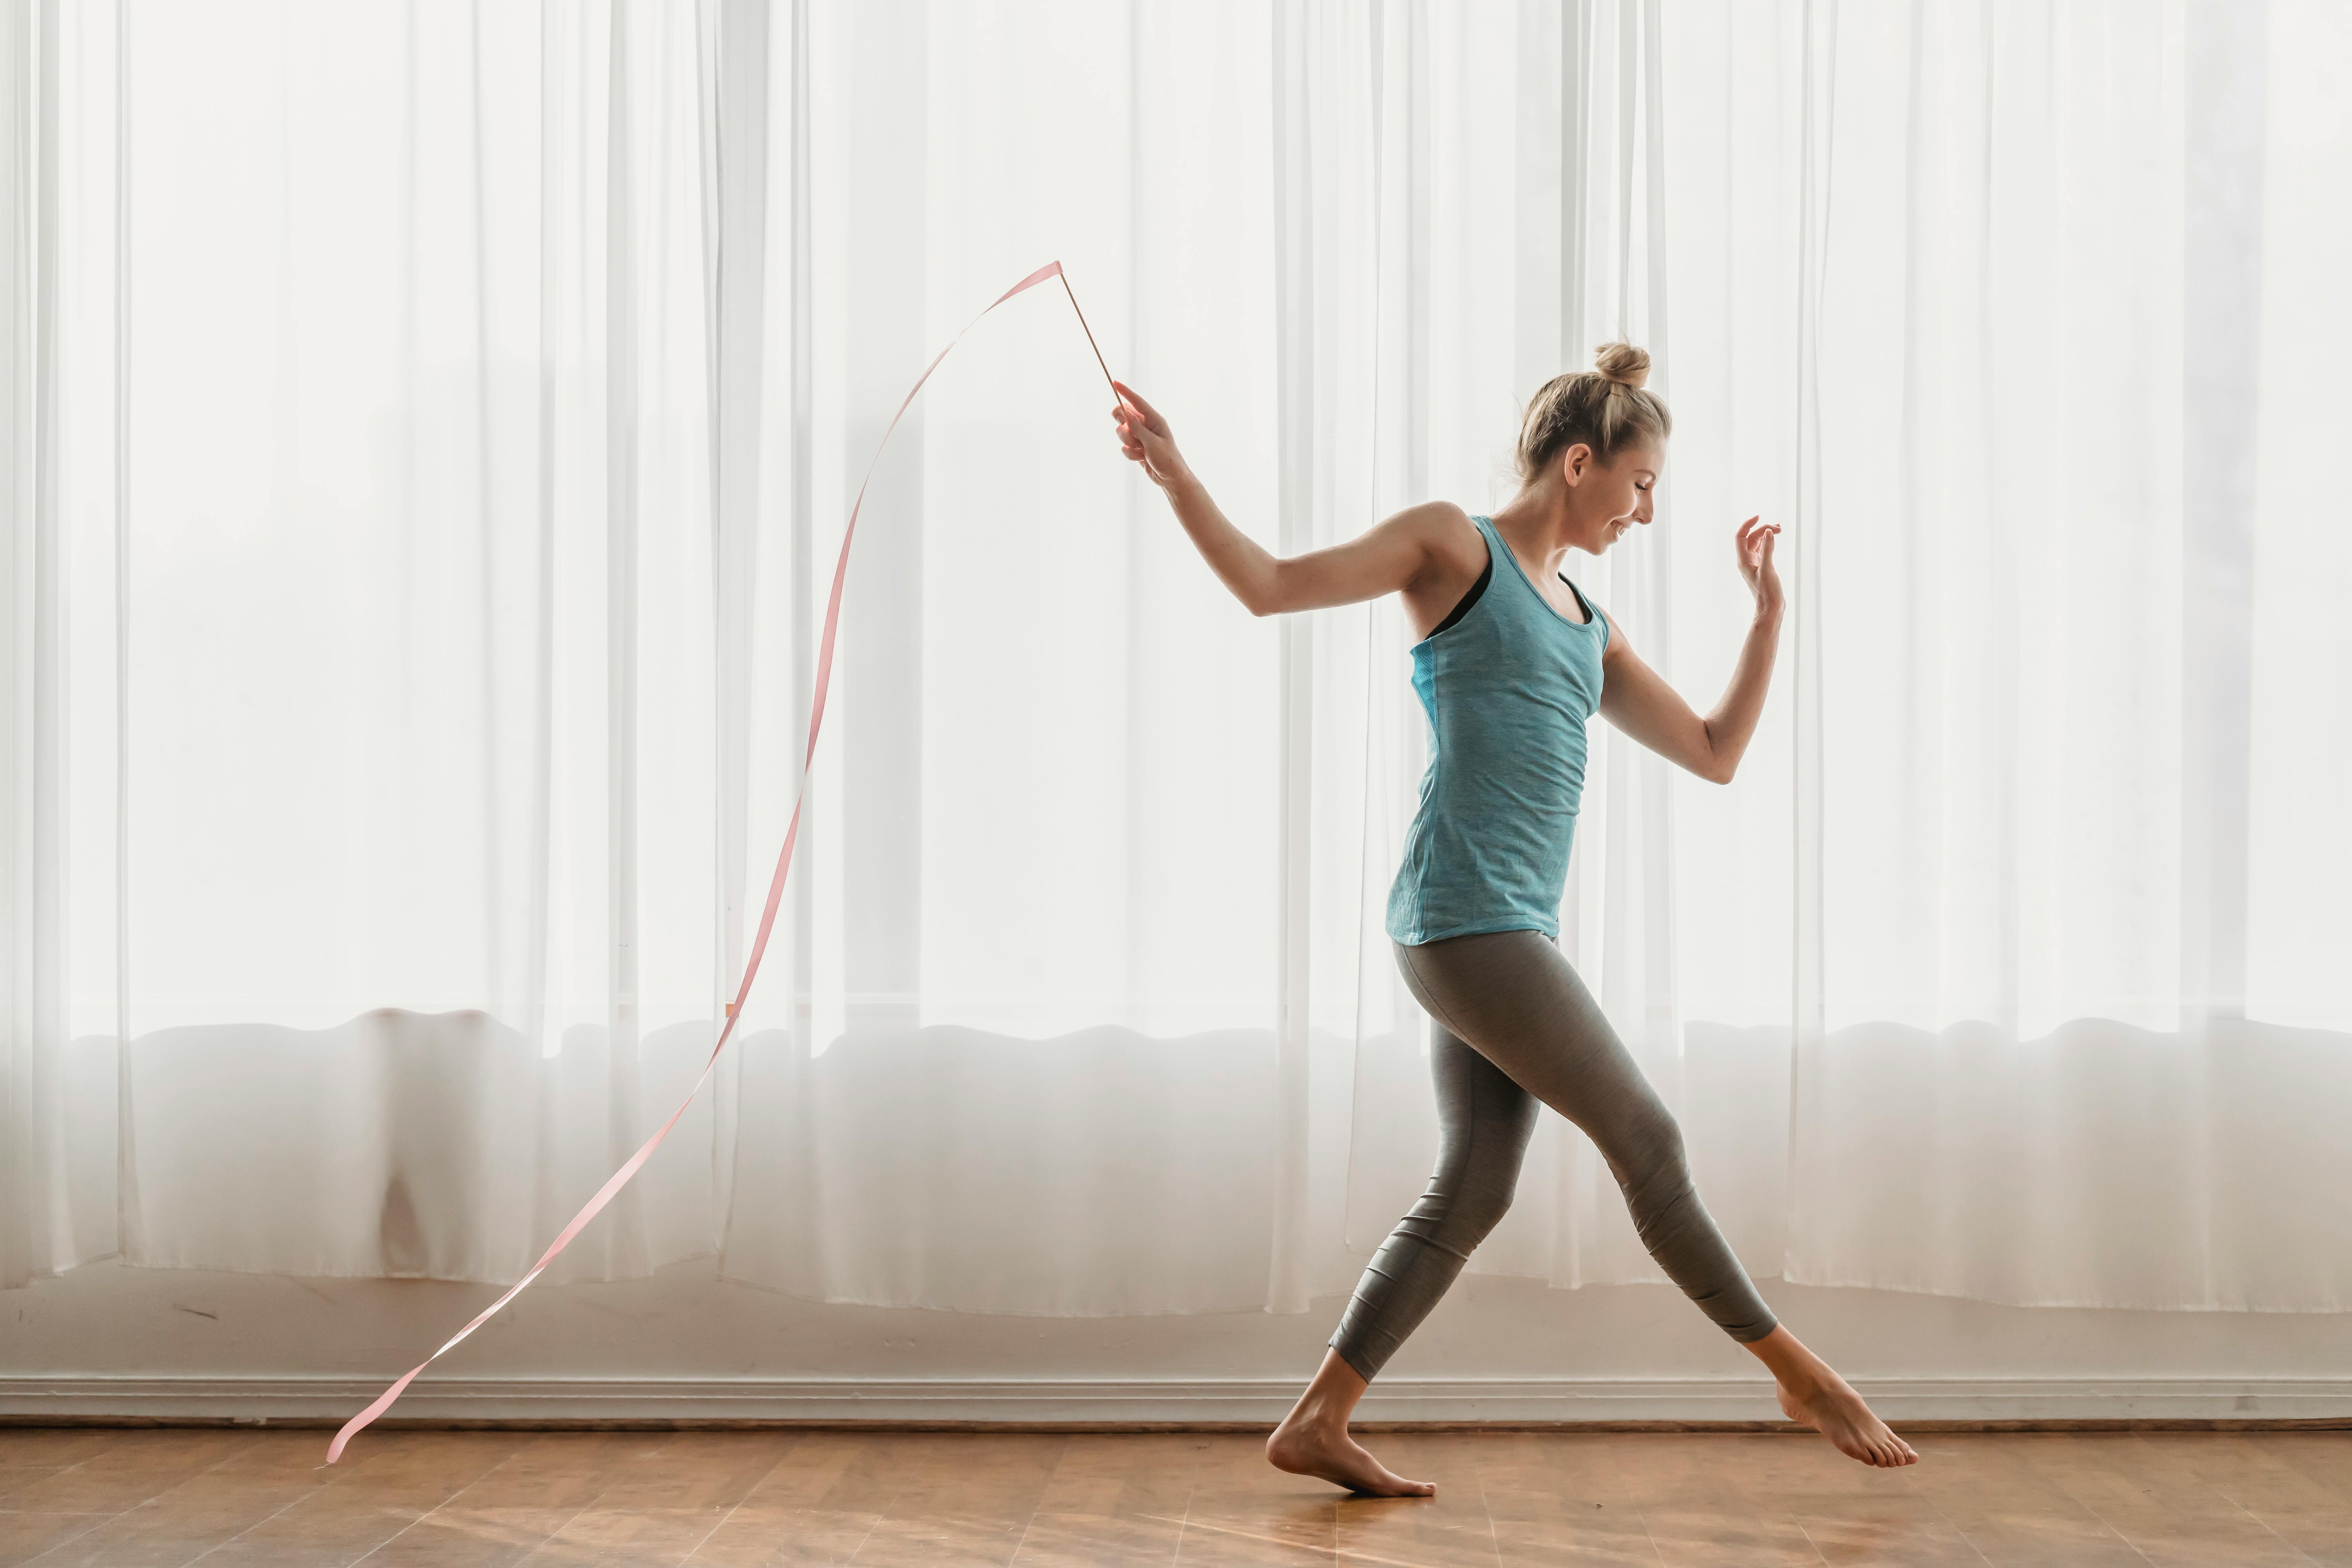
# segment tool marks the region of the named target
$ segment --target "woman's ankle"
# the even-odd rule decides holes
[[[1352,1413],[1353,1400],[1336,1396],[1330,1392],[1309,1389],[1280,1424],[1297,1430],[1327,1431],[1345,1431]]]
[[[1839,1374],[1783,1326],[1777,1324],[1769,1334],[1745,1346],[1766,1364],[1779,1384],[1801,1397],[1834,1384]]]
[[[1355,1407],[1370,1384],[1337,1350],[1328,1350],[1322,1363],[1300,1399],[1298,1408],[1309,1419],[1344,1428]]]

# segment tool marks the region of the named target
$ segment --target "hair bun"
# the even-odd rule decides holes
[[[1637,389],[1645,384],[1651,363],[1650,355],[1643,349],[1621,342],[1601,345],[1596,352],[1596,366],[1599,374],[1608,381]]]

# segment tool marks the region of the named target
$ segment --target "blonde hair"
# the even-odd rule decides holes
[[[1592,450],[1597,461],[1605,463],[1628,446],[1645,439],[1661,443],[1671,434],[1671,416],[1661,397],[1643,389],[1652,361],[1644,350],[1622,342],[1612,342],[1596,349],[1596,369],[1558,375],[1538,391],[1526,408],[1515,458],[1516,472],[1523,486],[1549,468],[1570,446],[1581,442]]]

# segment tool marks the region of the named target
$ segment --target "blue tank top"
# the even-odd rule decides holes
[[[1473,516],[1490,552],[1483,586],[1412,649],[1412,680],[1430,725],[1430,757],[1387,907],[1386,932],[1407,946],[1462,934],[1531,928],[1555,939],[1587,757],[1585,723],[1600,701],[1608,624],[1572,584],[1569,584],[1589,618],[1583,625],[1569,620],[1538,591],[1486,516]]]

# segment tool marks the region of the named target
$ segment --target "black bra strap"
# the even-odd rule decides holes
[[[1580,605],[1584,610],[1588,625],[1598,620],[1597,613],[1574,583],[1566,577],[1564,574],[1559,574],[1559,580],[1570,586]]]
[[[1449,628],[1460,621],[1476,603],[1486,588],[1492,574],[1493,560],[1490,548],[1489,556],[1477,579],[1443,620],[1428,635],[1433,637]]]

